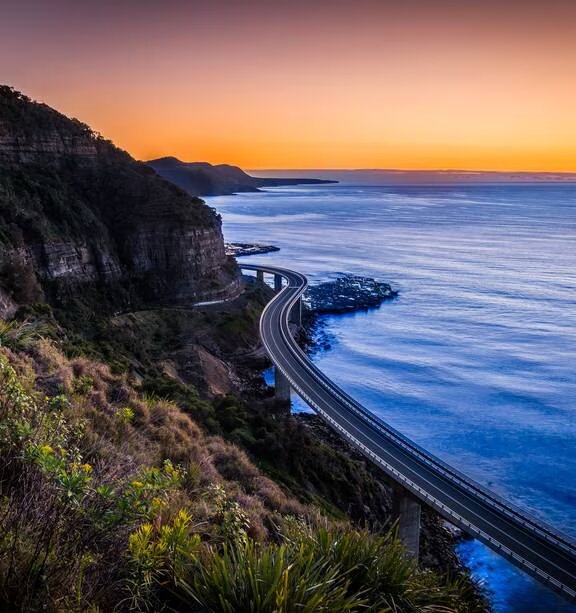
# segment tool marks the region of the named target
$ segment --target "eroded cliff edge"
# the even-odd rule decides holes
[[[238,291],[239,278],[235,262],[225,254],[219,215],[198,198],[192,197],[122,151],[80,122],[66,117],[46,105],[38,103],[3,85],[0,89],[0,266],[1,284],[0,309],[9,310],[16,303],[46,300],[64,305],[71,300],[98,301],[99,307],[120,310],[147,304],[187,304],[191,302],[228,297]]]

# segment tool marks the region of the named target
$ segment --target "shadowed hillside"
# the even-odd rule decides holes
[[[148,161],[147,164],[156,170],[159,174],[193,195],[199,195],[210,196],[259,191],[259,188],[292,185],[303,185],[333,183],[338,181],[310,178],[295,178],[291,177],[281,178],[260,178],[250,176],[238,167],[225,164],[214,165],[204,162],[183,162],[174,157],[165,157]]]
[[[234,262],[225,256],[219,216],[197,198],[193,198],[76,120],[69,119],[54,110],[4,86],[0,88],[0,283],[4,308],[15,302],[36,301],[44,295],[59,303],[96,298],[92,295],[98,287],[98,303],[114,309],[126,308],[132,304],[169,301],[184,302],[224,296],[237,290],[237,275]]]

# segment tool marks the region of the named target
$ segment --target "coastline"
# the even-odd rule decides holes
[[[325,343],[334,349],[314,357],[320,367],[379,414],[481,482],[497,488],[500,493],[546,515],[551,522],[573,530],[573,517],[566,506],[573,456],[570,445],[573,427],[561,415],[574,396],[573,374],[559,356],[574,347],[570,289],[562,282],[574,272],[570,248],[571,232],[557,233],[559,219],[565,228],[572,227],[574,190],[565,186],[515,186],[388,189],[376,188],[366,191],[340,185],[321,192],[312,188],[296,198],[289,192],[219,201],[228,240],[250,240],[254,235],[254,215],[258,215],[258,236],[283,248],[279,254],[254,259],[287,266],[299,261],[299,270],[313,279],[324,279],[342,269],[390,280],[403,297],[384,307],[343,317],[330,315],[318,319],[327,322]],[[507,561],[489,554],[476,540],[460,545],[463,558],[494,594],[491,598],[496,611],[568,610],[556,595],[515,570]],[[539,438],[534,456],[517,462],[524,445],[535,444],[531,434],[538,427]],[[567,258],[559,262],[551,254],[565,250]],[[504,248],[513,256],[504,263],[499,256]],[[335,230],[328,238],[314,243],[313,238]],[[360,366],[367,380],[365,384],[356,377]],[[556,461],[553,472],[547,467],[550,456]],[[532,263],[528,282],[525,263]],[[276,215],[283,215],[284,224],[277,224]],[[549,293],[551,280],[556,292]]]
[[[312,436],[313,440],[332,449],[353,466],[351,473],[364,475],[363,483],[370,483],[361,496],[359,490],[348,490],[348,496],[338,502],[339,507],[346,510],[346,515],[357,525],[367,526],[371,531],[382,533],[394,528],[394,501],[399,492],[397,484],[334,431],[314,412],[295,412],[290,407],[290,418]],[[471,538],[445,520],[432,509],[423,504],[422,509],[419,560],[419,564],[424,568],[436,570],[463,581],[476,599],[480,610],[490,610],[487,591],[472,577],[472,573],[459,556],[457,550],[459,544]],[[376,305],[366,306],[359,304],[354,309],[318,311],[313,310],[306,304],[303,310],[303,324],[298,337],[298,343],[309,356],[331,351],[334,340],[326,329],[326,319],[330,316],[340,317],[369,309],[376,309],[384,302],[394,298],[399,294],[387,284],[381,283],[392,291]],[[271,363],[266,359],[268,368]],[[259,370],[263,373],[261,364]]]
[[[260,255],[280,251],[280,248],[274,245],[269,245],[258,243],[243,243],[225,242],[225,252],[227,256],[240,257],[245,257],[253,255]]]

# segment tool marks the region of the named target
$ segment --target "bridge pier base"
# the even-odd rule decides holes
[[[398,523],[398,536],[400,540],[404,545],[410,557],[417,560],[419,555],[420,525],[421,507],[420,502],[411,495],[405,491],[395,490],[395,498],[394,513],[397,517]]]
[[[264,281],[264,272],[261,270],[257,270],[256,272],[256,276],[257,280],[263,283]]]
[[[290,384],[288,380],[282,372],[276,367],[274,367],[274,379],[275,395],[276,399],[285,402],[290,402],[290,396],[291,388]]]
[[[278,292],[282,289],[282,276],[275,273],[274,278],[274,289],[277,293]]]
[[[302,326],[302,301],[300,297],[294,305],[291,310],[290,317],[290,321],[300,327]]]

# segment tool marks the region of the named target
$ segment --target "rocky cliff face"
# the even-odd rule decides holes
[[[50,130],[45,133],[39,133],[13,132],[13,125],[7,121],[0,121],[0,160],[7,162],[28,163],[45,159],[48,155],[58,160],[67,155],[90,158],[94,159],[98,154],[96,143],[89,135],[80,134],[76,136],[61,135],[57,130]]]
[[[47,106],[36,103],[7,87],[0,87],[0,291],[3,297],[0,306],[45,299],[58,304],[98,295],[102,306],[117,310],[143,304],[187,303],[224,297],[235,293],[239,282],[235,262],[225,255],[220,218],[198,198],[191,197],[77,121],[65,117]]]

